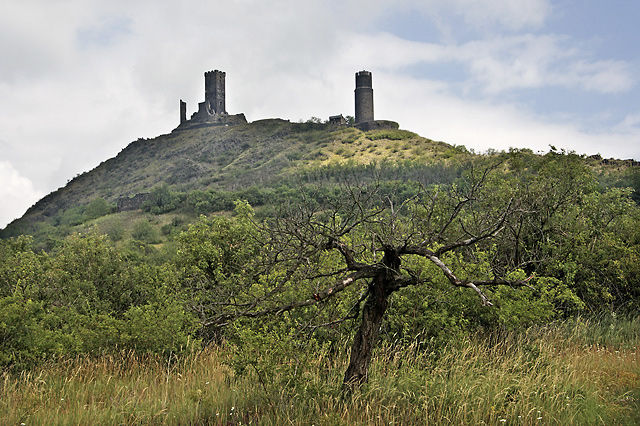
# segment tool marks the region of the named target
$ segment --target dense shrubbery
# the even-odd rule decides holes
[[[35,249],[29,236],[0,241],[0,367],[17,370],[30,367],[52,357],[85,353],[100,353],[130,349],[156,353],[179,352],[203,339],[210,341],[222,338],[244,347],[247,357],[233,361],[239,371],[250,369],[265,375],[275,364],[275,349],[308,345],[330,351],[355,331],[353,322],[345,319],[358,316],[357,305],[366,289],[345,290],[344,297],[261,318],[259,324],[248,318],[230,328],[218,327],[229,312],[220,310],[222,304],[233,305],[234,313],[254,310],[254,303],[290,303],[311,298],[330,283],[328,272],[339,264],[336,257],[326,251],[305,259],[304,268],[268,268],[268,260],[292,254],[269,244],[266,235],[276,214],[298,214],[300,205],[315,212],[318,222],[341,219],[348,211],[332,216],[326,211],[341,204],[346,189],[366,192],[369,183],[377,182],[377,192],[391,196],[396,206],[410,205],[424,189],[454,195],[469,183],[464,178],[480,166],[473,164],[455,167],[409,163],[402,165],[335,165],[307,172],[304,177],[273,188],[250,187],[237,191],[200,190],[181,194],[163,186],[155,189],[146,208],[151,213],[181,212],[205,214],[230,210],[238,199],[236,215],[214,215],[200,220],[176,238],[174,253],[145,246],[160,241],[160,234],[143,218],[131,230],[135,243],[113,245],[122,239],[123,229],[115,229],[109,238],[92,232],[67,237],[46,253]],[[631,198],[632,191],[623,188],[599,189],[594,176],[577,156],[554,153],[541,157],[525,152],[511,153],[499,172],[485,183],[491,188],[482,208],[497,208],[497,200],[513,198],[522,214],[504,226],[500,237],[445,259],[468,275],[493,276],[510,270],[513,278],[532,277],[533,289],[502,287],[484,290],[497,307],[483,307],[468,289],[454,288],[441,276],[430,285],[406,287],[393,296],[382,327],[382,338],[389,344],[428,342],[432,345],[444,345],[454,335],[462,336],[479,329],[512,330],[578,314],[627,313],[640,310],[640,211]],[[111,213],[112,206],[98,199],[85,208],[68,210],[59,222],[69,224]],[[378,241],[366,229],[350,237],[362,253]],[[443,213],[446,206],[435,206],[430,214],[421,204],[405,214],[414,220]],[[162,228],[164,236],[175,235],[184,224],[179,217]],[[474,216],[461,216],[456,224],[465,227],[474,220]],[[255,215],[249,205],[261,207],[262,213]],[[285,281],[299,285],[277,286]],[[411,260],[409,267],[421,266]]]
[[[75,235],[68,238],[62,246],[50,253],[37,253],[32,250],[30,238],[24,237],[0,242],[0,363],[3,368],[21,369],[30,367],[49,358],[82,353],[101,353],[116,352],[127,348],[156,353],[187,350],[198,324],[193,314],[187,312],[174,290],[176,277],[169,269],[132,262],[112,247],[104,236],[89,234],[84,236]]]

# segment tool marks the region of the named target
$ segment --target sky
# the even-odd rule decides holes
[[[27,208],[80,173],[91,170],[139,138],[151,138],[171,132],[179,123],[179,99],[185,100],[189,117],[204,99],[204,71],[218,69],[226,72],[226,110],[231,114],[244,113],[249,121],[271,118],[298,120],[342,114],[354,115],[355,73],[363,69],[373,72],[375,118],[391,120],[427,138],[465,147],[479,153],[492,149],[527,148],[544,153],[552,146],[585,155],[601,154],[604,158],[640,158],[640,2],[625,0],[185,0],[4,0],[0,17],[0,228],[24,214]]]

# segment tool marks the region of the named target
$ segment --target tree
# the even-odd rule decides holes
[[[107,201],[102,198],[95,198],[87,205],[84,211],[83,216],[83,221],[95,219],[113,212],[114,208],[107,203]]]
[[[360,318],[360,324],[353,340],[349,364],[344,377],[344,387],[358,386],[367,380],[368,367],[392,294],[410,286],[431,285],[445,281],[450,285],[472,290],[486,307],[492,304],[487,289],[498,286],[525,287],[532,289],[532,277],[527,278],[517,265],[508,262],[514,255],[492,252],[492,248],[510,225],[531,212],[521,208],[517,186],[510,185],[508,175],[496,172],[505,166],[501,160],[480,168],[470,164],[463,178],[451,185],[423,187],[413,196],[400,197],[393,191],[381,191],[382,185],[344,185],[341,198],[324,198],[321,191],[303,191],[301,204],[284,206],[277,217],[261,223],[255,222],[248,204],[238,203],[236,220],[220,217],[207,219],[208,233],[198,224],[182,236],[183,281],[197,284],[200,289],[210,289],[216,296],[195,304],[206,327],[220,327],[240,317],[254,318],[306,310],[311,317],[319,312],[312,310],[342,297],[352,300],[353,306],[343,318],[328,320],[323,324],[336,324],[348,318]]]

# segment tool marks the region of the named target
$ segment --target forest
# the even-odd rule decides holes
[[[455,163],[344,163],[310,168],[267,185],[232,189],[178,189],[165,184],[156,186],[130,229],[113,218],[126,217],[102,198],[57,216],[57,227],[75,232],[35,236],[20,235],[0,240],[0,423],[11,424],[115,424],[204,425],[275,424],[335,425],[348,424],[637,424],[640,420],[640,369],[637,354],[640,336],[640,172],[633,167],[608,180],[580,156],[554,149],[543,155],[517,150],[469,156]]]

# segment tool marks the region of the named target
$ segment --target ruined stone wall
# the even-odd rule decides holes
[[[117,211],[119,212],[137,210],[142,208],[142,204],[146,201],[151,199],[151,193],[139,193],[132,197],[122,197],[117,199]]]
[[[356,74],[355,105],[355,123],[361,123],[374,121],[373,90],[372,85],[372,74],[368,71],[361,71]]]

